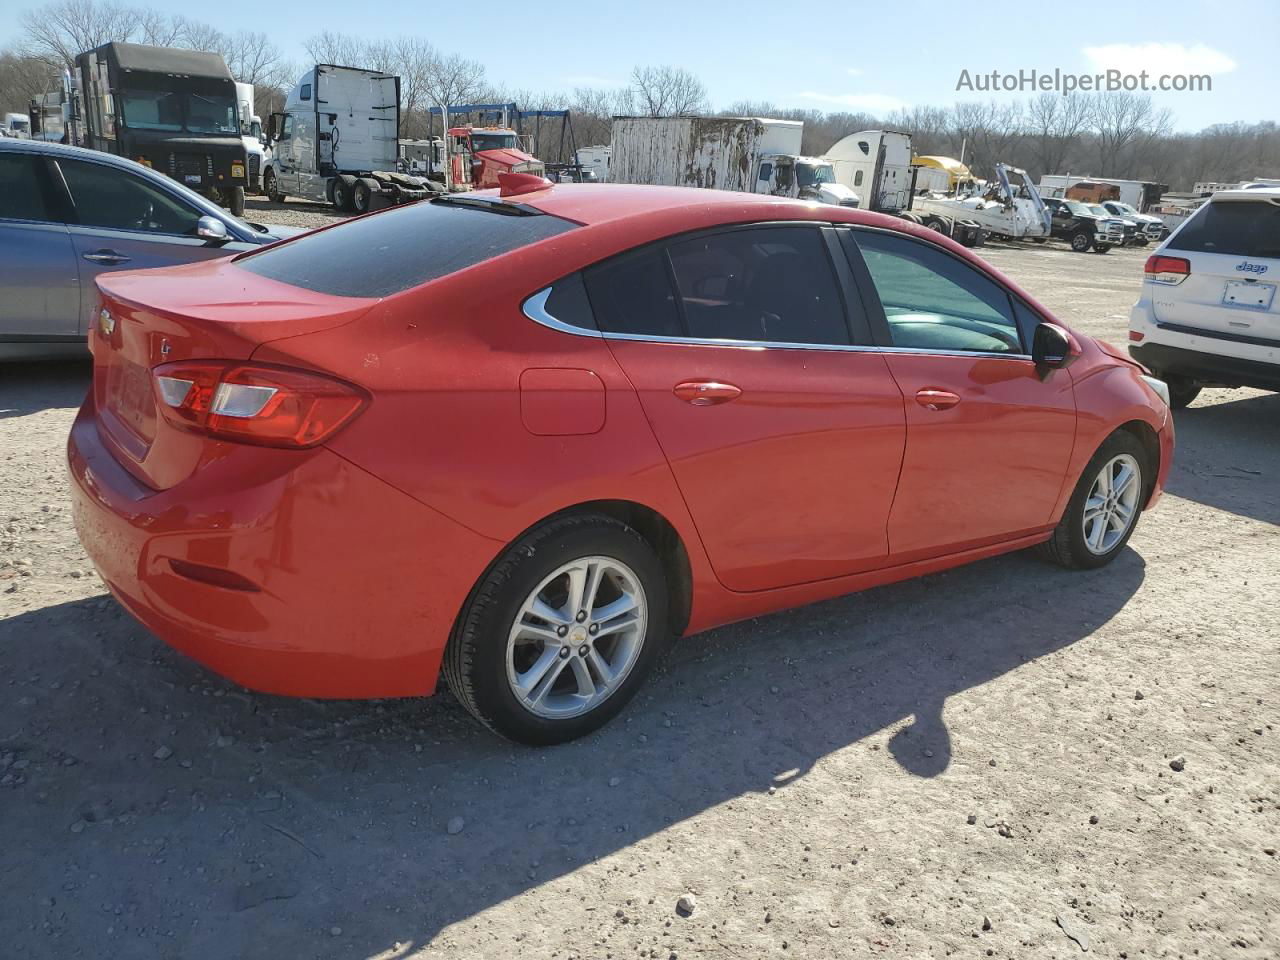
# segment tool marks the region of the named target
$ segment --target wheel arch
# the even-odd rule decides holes
[[[1141,443],[1148,457],[1149,474],[1144,480],[1143,503],[1145,508],[1150,501],[1161,470],[1161,449],[1158,434],[1145,420],[1135,419],[1120,424],[1113,433],[1124,432],[1131,434]]]
[[[689,554],[683,538],[667,517],[652,507],[634,500],[616,499],[602,499],[576,503],[547,514],[521,531],[502,547],[476,579],[456,613],[449,640],[457,633],[464,614],[476,591],[512,546],[543,525],[570,516],[602,515],[619,521],[635,529],[653,548],[664,570],[670,591],[668,606],[669,629],[674,637],[682,636],[690,621],[693,596],[693,575]]]

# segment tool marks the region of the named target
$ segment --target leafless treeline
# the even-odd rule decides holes
[[[704,113],[712,109],[705,86],[692,72],[674,66],[636,66],[627,84],[612,88],[579,87],[565,93],[507,89],[488,80],[483,63],[439,50],[421,37],[370,39],[325,30],[305,42],[309,63],[291,63],[266,33],[247,31],[227,33],[196,20],[108,0],[56,0],[21,16],[25,40],[15,49],[0,51],[0,111],[23,111],[32,97],[56,88],[58,73],[82,51],[114,39],[221,52],[236,79],[255,84],[258,114],[265,116],[282,105],[284,95],[310,63],[332,63],[389,71],[401,77],[402,136],[415,139],[440,130],[427,111],[440,104],[516,102],[522,110],[569,109],[577,146],[608,143],[611,116],[637,114],[658,116]],[[731,103],[722,113],[804,120],[804,152],[818,156],[846,133],[883,127],[911,132],[916,153],[961,156],[981,175],[989,175],[992,162],[1000,160],[1028,169],[1033,175],[1067,172],[1164,182],[1185,190],[1196,180],[1232,181],[1258,176],[1280,176],[1280,128],[1274,123],[1215,125],[1197,133],[1174,133],[1171,112],[1157,108],[1150,98],[1129,93],[1062,96],[1047,93],[1026,101],[961,102],[949,107],[922,106],[883,117],[781,108],[763,101]],[[525,134],[536,134],[535,153],[546,160],[564,160],[561,124],[549,121],[525,126]]]

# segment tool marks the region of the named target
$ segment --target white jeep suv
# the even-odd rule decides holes
[[[1147,260],[1141,296],[1130,312],[1129,352],[1169,385],[1172,407],[1181,408],[1193,401],[1203,386],[1245,386],[1280,392],[1280,248],[1280,188],[1220,191],[1179,226]]]

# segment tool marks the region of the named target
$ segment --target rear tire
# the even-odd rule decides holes
[[[950,233],[947,223],[943,218],[936,216],[926,216],[923,221],[923,226],[933,231],[946,235]]]
[[[668,590],[662,566],[652,546],[634,529],[609,516],[583,515],[553,520],[515,542],[482,579],[467,602],[445,652],[442,669],[450,689],[469,712],[497,734],[528,745],[549,745],[576,739],[599,728],[623,709],[649,675],[668,638]],[[574,602],[575,570],[580,584],[599,579],[595,598]],[[627,612],[610,614],[628,596],[635,603]],[[586,608],[576,615],[573,606]]]
[[[1094,569],[1108,564],[1123,550],[1135,528],[1149,492],[1154,469],[1142,443],[1128,431],[1118,430],[1106,440],[1084,468],[1062,518],[1049,540],[1035,548],[1044,559],[1069,569]],[[1109,473],[1111,485],[1103,484],[1103,477]],[[1124,481],[1125,469],[1133,473]]]
[[[367,178],[361,178],[356,181],[352,193],[353,209],[359,214],[368,213],[372,208],[372,199],[374,194],[379,188],[377,182]]]
[[[332,182],[332,202],[335,209],[341,212],[351,212],[353,208],[353,198],[354,178],[345,175],[334,178]]]
[[[1175,410],[1184,409],[1197,398],[1203,388],[1202,384],[1188,377],[1177,375],[1160,376],[1168,386],[1170,397],[1170,407]]]

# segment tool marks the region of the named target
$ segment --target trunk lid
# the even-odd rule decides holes
[[[190,476],[206,461],[224,451],[228,443],[173,427],[161,414],[152,369],[158,365],[181,360],[247,360],[262,343],[337,327],[363,315],[377,300],[335,297],[308,291],[238,269],[229,261],[222,261],[156,270],[108,274],[97,281],[102,301],[88,339],[94,359],[93,393],[101,435],[119,462],[139,481],[154,489],[164,489]]]

